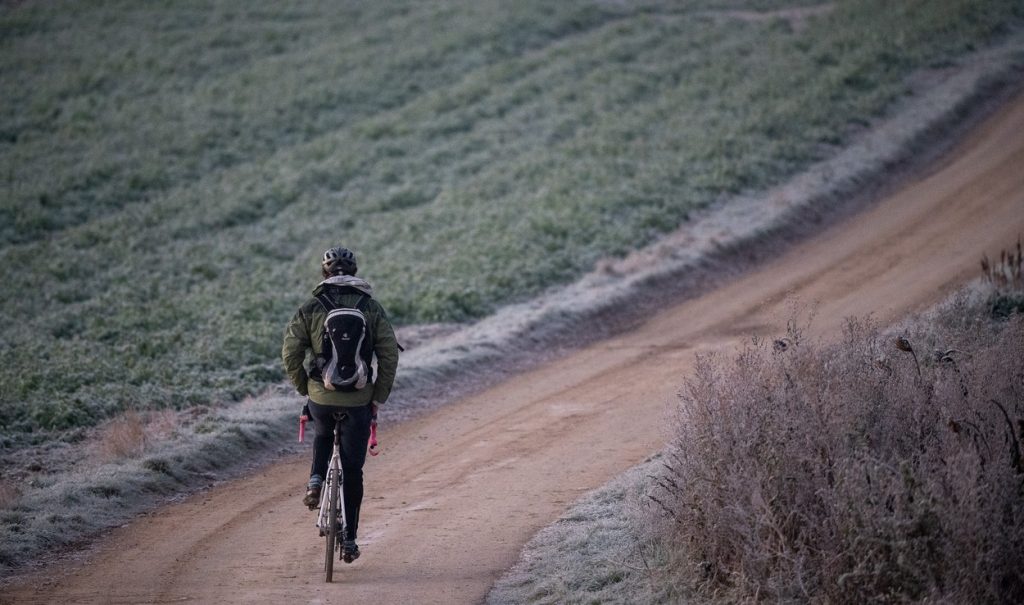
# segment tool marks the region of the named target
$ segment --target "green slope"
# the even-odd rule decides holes
[[[126,407],[184,406],[232,400],[282,378],[275,361],[282,327],[316,280],[318,254],[339,242],[357,250],[365,274],[399,323],[468,320],[582,274],[599,258],[639,247],[686,220],[687,212],[734,192],[770,186],[825,155],[905,90],[906,74],[988,44],[1022,16],[1021,4],[1010,0],[889,2],[849,0],[797,27],[783,18],[742,19],[728,9],[791,7],[794,2],[509,2],[466,0],[441,3],[115,2],[27,3],[0,8],[0,172],[5,183],[0,196],[0,423],[6,445],[53,437],[52,431],[93,424]]]

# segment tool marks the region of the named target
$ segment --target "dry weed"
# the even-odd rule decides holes
[[[1016,246],[1016,250],[1002,250],[998,261],[993,262],[985,254],[981,261],[981,266],[984,277],[990,284],[997,288],[1024,288],[1024,276],[1022,276],[1022,266],[1024,266],[1024,254],[1022,254],[1022,244],[1019,236]]]
[[[179,413],[173,410],[160,410],[147,413],[145,430],[148,442],[157,442],[170,438],[181,425]]]
[[[1024,256],[1020,237],[1018,239],[1015,250],[1002,250],[998,261],[990,261],[986,254],[981,261],[981,266],[984,277],[992,291],[987,302],[990,314],[996,318],[1004,318],[1016,313],[1024,313],[1024,275],[1021,270],[1024,265]]]
[[[803,600],[849,603],[875,601],[1024,602],[1024,460],[1024,317],[1018,314],[997,323],[960,303],[895,339],[868,322],[850,321],[841,344],[826,347],[807,341],[796,331],[774,343],[756,342],[731,362],[717,356],[703,357],[683,392],[676,431],[654,499],[670,520],[667,539],[681,560],[687,583],[736,599]]]
[[[14,483],[8,480],[0,479],[0,510],[9,508],[13,506],[21,496],[22,493],[19,487]]]
[[[145,412],[130,410],[101,426],[93,445],[102,461],[111,461],[139,455],[156,444],[171,438],[181,425],[179,413],[173,410],[164,410]]]
[[[106,460],[114,460],[139,455],[145,450],[149,437],[146,430],[146,424],[144,415],[134,410],[129,410],[108,422],[101,428],[97,443],[97,448],[101,457]]]

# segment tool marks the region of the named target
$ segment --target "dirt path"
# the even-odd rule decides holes
[[[80,603],[259,602],[478,603],[499,574],[514,562],[522,545],[540,527],[552,521],[576,497],[651,454],[662,446],[665,411],[698,351],[728,349],[750,334],[779,334],[788,316],[788,298],[819,303],[814,333],[833,333],[847,316],[872,312],[883,322],[929,304],[978,273],[978,258],[1014,241],[1024,229],[1024,99],[1019,97],[983,124],[930,174],[852,219],[803,244],[751,275],[652,317],[630,334],[595,344],[546,367],[516,377],[489,390],[402,425],[382,427],[385,454],[369,462],[361,541],[364,557],[354,565],[336,568],[336,584],[322,583],[322,542],[315,538],[311,515],[299,509],[300,488],[309,464],[304,460],[278,464],[255,476],[220,487],[111,533],[86,565],[8,587],[0,601],[26,603],[69,601]]]

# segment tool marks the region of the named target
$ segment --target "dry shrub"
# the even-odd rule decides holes
[[[146,414],[146,421],[145,430],[148,440],[153,441],[158,441],[168,439],[179,427],[181,423],[178,412],[164,409],[166,410],[151,411]]]
[[[144,412],[129,410],[100,427],[94,445],[101,461],[116,460],[139,455],[152,445],[171,438],[181,425],[179,413],[173,410],[163,410]]]
[[[792,324],[787,337],[774,342],[756,341],[731,362],[715,355],[699,359],[695,377],[684,387],[676,434],[653,497],[669,517],[664,537],[677,559],[674,579],[729,599],[805,600],[846,603],[936,600],[947,602],[1024,602],[1024,348],[1024,316],[995,322],[962,299],[925,323],[914,324],[897,339],[862,321],[850,321],[840,343],[828,346],[806,340]]]
[[[22,492],[16,484],[8,480],[0,478],[0,509],[7,509],[13,506],[21,496]]]
[[[991,315],[996,318],[1004,318],[1014,313],[1024,313],[1024,253],[1020,237],[1016,245],[1016,249],[1002,250],[998,260],[992,262],[985,254],[981,261],[981,266],[984,277],[991,290],[987,303]]]
[[[1017,289],[1024,287],[1024,251],[1019,237],[1015,249],[1002,250],[999,259],[993,262],[985,254],[981,261],[982,272],[987,282],[998,289],[1012,288]]]
[[[136,456],[143,452],[149,440],[144,415],[134,410],[130,410],[108,422],[101,428],[97,443],[97,448],[104,459],[110,460]]]

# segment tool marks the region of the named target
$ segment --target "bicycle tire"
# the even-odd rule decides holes
[[[326,582],[328,583],[332,582],[333,574],[334,558],[338,536],[339,493],[338,478],[336,472],[330,472],[329,488],[328,493],[328,529],[326,537],[325,570]]]

